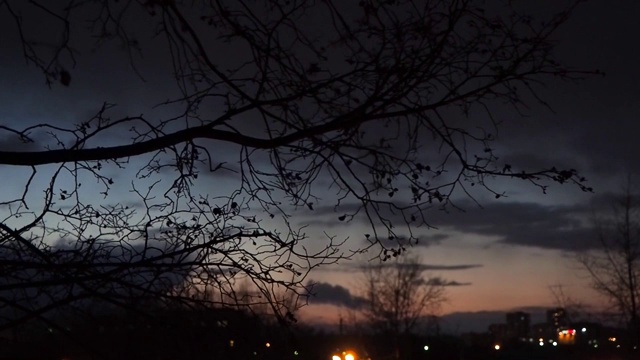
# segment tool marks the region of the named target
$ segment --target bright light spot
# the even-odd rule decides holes
[[[543,338],[538,338],[540,339],[537,341],[542,342],[545,340]]]
[[[494,347],[495,350],[500,350],[501,346],[498,344],[497,343]]]
[[[585,333],[587,330],[584,326],[581,330],[582,333]]]
[[[429,346],[427,345],[426,345],[422,348],[426,351],[428,351],[429,350]]]
[[[298,351],[296,351],[298,350],[294,351],[294,355],[297,355],[295,356],[299,355]]]
[[[620,347],[619,343],[616,347],[616,348],[620,348]]]
[[[544,346],[544,342],[542,341],[540,341],[539,344],[539,346]]]
[[[614,337],[610,337],[608,340],[612,342],[616,342],[617,339]]]
[[[229,340],[229,345],[230,347],[234,347],[234,343],[235,344],[234,340]]]
[[[268,349],[271,345],[268,341],[265,345]]]
[[[598,348],[598,344],[596,344],[595,343],[594,348]]]
[[[353,354],[349,353],[345,355],[345,360],[355,360],[355,358]]]
[[[332,360],[342,360],[340,356],[336,355],[333,355],[332,358]]]
[[[558,344],[555,340],[552,344],[553,346],[557,346]]]

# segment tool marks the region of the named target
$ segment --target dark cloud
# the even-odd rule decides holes
[[[454,264],[450,265],[442,264],[419,264],[420,270],[427,272],[452,271],[458,271],[471,270],[483,267],[485,265],[479,264]],[[378,265],[362,264],[347,264],[349,263],[338,264],[331,267],[319,268],[314,271],[318,271],[348,273],[361,272],[371,266],[397,266],[397,264],[389,263],[385,262]]]
[[[407,264],[406,266],[415,267],[419,267],[423,271],[429,271],[466,270],[472,269],[479,268],[483,266],[482,264],[463,264],[447,265],[425,264]],[[392,267],[405,266],[404,264],[399,264],[386,262],[381,264],[371,265],[365,265],[358,267],[362,269],[370,267]]]
[[[41,140],[43,140],[43,136],[29,134],[29,139],[24,139],[12,132],[4,130],[0,125],[0,151],[14,151],[19,148],[22,151],[31,151],[40,150],[42,147]]]
[[[440,244],[444,240],[451,236],[447,234],[440,233],[436,234],[432,234],[422,235],[414,234],[412,238],[402,235],[394,237],[394,240],[397,244],[405,246],[418,246],[425,247]],[[365,236],[364,241],[368,241]]]
[[[614,206],[618,205],[623,184],[621,179],[621,186],[615,191],[606,191],[594,195],[586,202],[569,205],[548,205],[532,202],[517,202],[500,200],[488,201],[480,207],[470,200],[461,200],[457,204],[461,210],[452,208],[446,210],[436,209],[427,209],[424,214],[431,225],[439,229],[439,233],[414,235],[418,238],[417,244],[431,245],[440,243],[453,235],[446,232],[452,230],[467,235],[481,235],[496,238],[499,243],[513,245],[570,251],[581,251],[597,248],[599,244],[594,226],[594,214],[610,214]],[[337,226],[343,223],[333,221],[331,217],[336,212],[332,207],[318,207],[314,222],[326,226]],[[382,209],[380,214],[396,224],[402,224],[404,220],[401,214]],[[358,208],[360,204],[344,204],[340,209],[348,212]],[[357,216],[354,221],[370,227],[368,219]],[[408,244],[407,237],[400,236],[396,239],[401,244]],[[640,194],[634,193],[633,197],[640,199]]]
[[[453,212],[445,216],[441,214],[436,215],[435,224],[439,226],[446,226],[465,233],[499,237],[499,242],[506,244],[574,251],[588,250],[599,246],[593,220],[594,214],[611,214],[612,209],[620,198],[620,193],[607,192],[593,197],[590,202],[576,205],[556,206],[547,206],[535,203],[493,202],[482,208],[468,206],[469,210],[465,213]]]
[[[437,233],[439,234],[434,234],[424,235],[418,236],[418,239],[416,243],[418,245],[428,245],[437,244],[441,243],[444,239],[450,238],[450,235],[442,233]]]
[[[439,264],[422,264],[407,264],[406,266],[414,267],[418,266],[421,271],[452,271],[469,270],[479,268],[485,266],[481,264],[455,264],[451,265]],[[361,264],[345,265],[341,266],[342,270],[349,272],[356,270],[363,270],[374,267],[393,267],[404,266],[406,265],[390,262],[382,262],[384,263],[368,264],[369,263]],[[333,270],[337,270],[334,267]]]
[[[349,203],[341,204],[339,208],[342,213],[337,214],[335,206],[320,206],[316,207],[312,210],[306,209],[300,211],[298,221],[300,225],[307,226],[316,226],[324,228],[344,228],[352,226],[356,224],[362,223],[370,229],[371,223],[370,219],[360,210],[361,204]],[[402,233],[402,228],[397,226],[393,240],[398,244],[405,245],[429,246],[439,244],[451,236],[449,234],[441,233],[415,233],[410,236]],[[395,225],[406,222],[399,211],[393,211],[387,208],[378,208],[379,215],[393,221]],[[371,229],[362,232],[362,241],[368,242],[371,235],[373,237]],[[352,214],[360,212],[352,218],[340,220],[342,214],[347,213]],[[378,219],[374,219],[373,223],[379,223]],[[398,203],[399,206],[405,206],[401,203]]]
[[[625,198],[622,194],[626,191],[622,188],[625,186],[621,185],[619,192],[605,192],[597,195],[593,197],[590,203],[591,207],[595,213],[600,214],[610,212],[616,208],[620,207],[624,202]],[[640,204],[640,193],[633,190],[640,190],[639,186],[634,189],[632,184],[630,196],[631,205],[636,209]]]
[[[554,154],[550,157],[548,153],[540,151],[520,152],[511,152],[505,151],[506,154],[500,158],[499,167],[503,167],[505,165],[509,165],[513,166],[512,171],[516,173],[523,171],[546,169],[553,167],[560,169],[571,169],[579,166],[575,162],[575,158],[566,154]]]
[[[594,232],[589,221],[589,206],[549,206],[533,203],[523,203],[495,201],[481,208],[469,206],[466,212],[452,212],[448,214],[435,214],[433,222],[438,226],[448,227],[463,233],[497,237],[500,243],[563,250],[583,250],[592,248],[597,245],[594,236]]]
[[[351,292],[348,288],[338,285],[334,285],[324,282],[318,282],[313,284],[308,299],[309,304],[314,305],[326,304],[355,309],[359,308],[366,304],[366,300],[363,298],[353,294]],[[433,277],[425,281],[430,285],[439,286],[466,286],[471,285],[471,283],[448,280],[441,277]]]
[[[309,295],[309,304],[327,304],[346,307],[354,309],[362,306],[366,301],[362,298],[354,295],[345,287],[338,285],[334,285],[324,282],[313,283],[313,285]]]
[[[598,245],[592,221],[593,212],[609,211],[616,197],[615,193],[604,193],[593,197],[591,202],[574,205],[547,205],[531,202],[507,202],[503,200],[489,201],[481,207],[469,200],[463,200],[456,203],[462,210],[450,208],[446,210],[432,209],[425,210],[425,216],[431,225],[439,229],[440,233],[434,234],[417,235],[419,244],[423,242],[428,245],[438,243],[452,235],[446,234],[446,230],[453,230],[464,234],[497,237],[498,242],[505,244],[574,251],[592,249]],[[341,223],[333,221],[328,214],[334,213],[333,208],[319,207],[313,222],[325,226],[340,225]],[[404,221],[400,214],[389,211],[381,211],[381,215],[398,224]],[[359,204],[345,204],[340,208],[346,211],[355,209]],[[365,225],[370,225],[366,218],[356,217],[353,221],[360,221]],[[401,244],[404,237],[400,236]]]
[[[541,159],[572,159],[573,166],[595,177],[623,177],[626,172],[640,173],[640,164],[637,160],[637,135],[640,130],[640,107],[637,100],[640,96],[640,89],[637,85],[637,80],[640,76],[640,47],[629,46],[627,34],[637,33],[638,27],[636,16],[640,11],[640,2],[618,1],[614,5],[595,2],[585,2],[579,6],[559,32],[556,53],[560,61],[574,67],[589,70],[600,69],[606,76],[587,76],[578,83],[556,82],[545,88],[542,94],[554,110],[553,114],[535,110],[528,126],[526,121],[508,121],[509,130],[504,133],[508,135],[511,149],[526,149]]]
[[[481,264],[466,264],[446,265],[423,264],[421,266],[423,270],[430,271],[445,271],[466,270],[479,268],[484,266]]]
[[[440,277],[434,277],[427,280],[426,283],[430,285],[437,286],[446,286],[444,287],[453,286],[468,286],[473,284],[469,282],[459,282],[457,281],[444,279]]]

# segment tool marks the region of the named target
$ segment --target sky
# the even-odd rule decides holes
[[[592,212],[607,210],[614,193],[619,192],[629,174],[640,176],[638,136],[640,132],[640,48],[634,45],[634,35],[640,33],[640,25],[636,18],[640,10],[640,2],[620,1],[587,1],[579,6],[556,35],[557,58],[575,68],[602,70],[606,76],[593,75],[576,82],[549,81],[540,93],[552,109],[534,105],[523,115],[503,107],[496,114],[502,124],[498,134],[497,149],[504,159],[533,167],[541,164],[577,168],[595,192],[585,193],[570,185],[552,185],[545,195],[536,187],[516,182],[497,183],[507,196],[497,200],[490,194],[478,194],[479,205],[465,198],[457,203],[462,210],[430,211],[428,220],[433,229],[420,231],[420,242],[409,251],[420,257],[429,273],[450,280],[453,284],[447,287],[448,299],[441,311],[451,329],[480,329],[488,323],[502,320],[504,311],[523,308],[535,311],[556,305],[550,287],[560,284],[574,300],[598,308],[603,300],[590,289],[588,280],[574,259],[575,252],[592,249],[597,244],[589,220]],[[117,45],[107,45],[94,54],[79,57],[70,87],[57,86],[47,87],[41,74],[31,66],[26,66],[15,41],[12,50],[0,53],[0,124],[15,127],[37,123],[70,124],[90,116],[105,102],[117,103],[116,114],[144,113],[151,115],[159,113],[152,105],[176,93],[165,77],[155,75],[169,64],[163,57],[141,61],[140,72],[144,82],[135,75]],[[302,320],[333,325],[354,306],[359,280],[359,270],[365,256],[317,269],[308,276],[316,285],[308,306],[299,311]],[[363,247],[362,234],[369,232],[363,221],[339,222],[332,203],[319,203],[313,212],[300,209],[294,219],[297,225],[305,226],[311,236],[321,237],[324,232],[348,239],[345,248]],[[0,176],[7,192],[14,193],[22,188],[29,171],[0,165]],[[210,177],[211,191],[225,192],[230,174]],[[20,143],[0,132],[0,150],[15,149]],[[235,159],[233,149],[223,148],[220,155],[232,163]],[[111,197],[121,202],[129,199],[125,188]],[[534,10],[545,14],[544,2],[538,2]],[[114,171],[113,178],[126,178],[128,174]],[[220,61],[233,61],[231,56]]]
[[[598,243],[589,222],[593,212],[609,212],[613,194],[621,192],[629,174],[636,177],[640,174],[637,137],[640,130],[640,84],[640,49],[632,44],[632,34],[640,32],[639,23],[633,19],[640,9],[640,3],[627,1],[604,2],[588,1],[579,6],[558,33],[557,54],[561,60],[578,68],[602,70],[606,76],[593,76],[577,82],[550,82],[544,90],[543,94],[553,111],[540,107],[532,108],[524,118],[507,111],[501,115],[505,120],[500,131],[500,146],[511,160],[532,164],[570,164],[587,177],[594,193],[584,193],[569,186],[552,186],[547,194],[521,184],[512,184],[506,200],[483,199],[481,208],[469,202],[461,206],[465,212],[433,213],[430,221],[436,228],[412,252],[420,255],[433,273],[467,285],[448,287],[449,300],[442,309],[444,326],[451,331],[485,331],[488,323],[505,321],[504,312],[522,308],[533,313],[533,321],[544,322],[544,309],[559,305],[550,288],[561,284],[566,295],[579,303],[591,306],[592,312],[602,308],[605,300],[590,288],[589,279],[575,260],[575,252],[593,248]],[[349,297],[337,290],[357,288],[358,281],[352,278],[349,264],[341,268],[329,269],[315,276],[319,281],[336,286],[325,291],[336,293],[337,301],[323,300],[324,303],[342,304],[342,316],[348,315]],[[330,312],[326,304],[317,304],[304,310],[319,321],[334,321],[335,313]],[[326,311],[313,313],[314,306],[321,307]],[[335,227],[345,228],[353,226],[333,223]]]

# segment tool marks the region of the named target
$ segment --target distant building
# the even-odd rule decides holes
[[[540,339],[544,339],[542,340],[549,339],[555,338],[556,331],[550,328],[550,325],[546,323],[539,323],[532,326],[531,338],[537,342]]]
[[[576,332],[575,344],[583,346],[594,347],[611,347],[616,348],[621,343],[625,344],[625,330],[623,329],[608,327],[598,323],[592,322],[578,322],[573,325]]]
[[[529,336],[530,332],[530,314],[522,311],[507,313],[506,316],[507,329],[508,337],[514,339],[523,339]]]
[[[568,326],[568,321],[567,314],[564,308],[555,308],[547,311],[547,323],[556,330]]]

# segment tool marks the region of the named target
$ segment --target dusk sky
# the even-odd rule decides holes
[[[549,103],[551,110],[532,101],[524,116],[508,107],[498,105],[494,115],[500,124],[495,150],[502,160],[526,168],[553,166],[577,169],[594,191],[587,194],[574,185],[551,184],[545,195],[538,187],[516,180],[497,180],[491,183],[506,195],[498,200],[489,192],[473,193],[481,207],[462,195],[454,199],[460,210],[452,208],[447,212],[434,208],[425,213],[432,229],[420,228],[415,231],[420,242],[409,249],[411,254],[420,256],[430,274],[449,280],[448,299],[440,313],[502,312],[522,308],[538,308],[556,306],[549,286],[562,285],[566,294],[577,301],[601,310],[602,298],[589,288],[589,282],[574,259],[575,253],[596,247],[596,235],[589,220],[594,212],[609,210],[613,194],[620,192],[629,173],[640,182],[639,142],[640,126],[640,49],[636,44],[640,28],[640,2],[623,0],[603,2],[593,0],[581,4],[556,34],[556,57],[571,68],[602,71],[606,76],[590,75],[576,82],[547,80],[538,94]],[[150,49],[138,62],[139,78],[132,70],[123,51],[115,44],[107,44],[95,53],[81,54],[71,76],[70,86],[46,85],[42,73],[25,62],[6,14],[0,11],[0,30],[3,50],[0,54],[0,125],[17,128],[39,123],[70,125],[92,116],[104,102],[116,104],[113,115],[171,116],[165,107],[152,107],[176,94],[169,75],[158,75],[169,63],[169,59]],[[354,305],[360,268],[367,254],[313,270],[306,280],[316,282],[316,294],[300,312],[302,320],[333,324]],[[319,199],[313,211],[299,208],[291,219],[292,225],[303,226],[311,239],[323,239],[323,233],[347,240],[343,249],[356,249],[365,246],[363,235],[372,232],[362,217],[342,222],[337,218],[350,209],[346,203],[336,212],[331,188],[326,187],[326,201]],[[196,186],[211,195],[234,191],[237,174],[230,171],[211,174]],[[0,175],[4,195],[20,193],[31,169],[2,165]],[[126,170],[108,169],[118,186],[110,196],[109,202],[133,202],[127,180],[137,168],[133,166]],[[41,150],[49,143],[23,145],[7,132],[0,131],[0,151]],[[232,145],[213,148],[219,161],[227,161],[232,169],[238,157]],[[536,2],[535,13],[546,14],[552,1]],[[460,315],[448,327],[471,328]],[[115,132],[104,144],[115,144],[126,139]],[[230,53],[219,62],[242,61]],[[45,184],[47,176],[35,178],[35,184]]]

